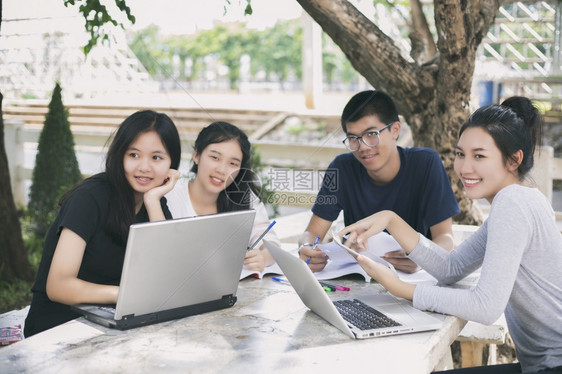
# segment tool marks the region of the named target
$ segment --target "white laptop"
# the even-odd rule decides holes
[[[237,300],[236,293],[255,215],[255,210],[248,210],[154,222],[131,224],[126,250],[118,298],[115,308],[111,306],[81,304],[72,308],[94,323],[122,330],[216,310],[233,306]]]
[[[431,315],[414,308],[407,300],[396,298],[388,294],[375,294],[354,299],[332,301],[322,287],[305,262],[293,254],[284,250],[273,243],[263,240],[269,251],[305,305],[320,316],[352,338],[360,339],[432,330],[436,330],[442,325],[442,321]],[[352,314],[356,308],[368,309],[368,315],[372,312],[374,316],[372,320]]]

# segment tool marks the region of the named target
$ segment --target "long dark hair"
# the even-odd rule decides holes
[[[534,162],[534,153],[536,146],[540,146],[541,142],[543,121],[542,117],[529,98],[517,96],[506,99],[501,105],[490,105],[480,108],[473,113],[459,131],[459,138],[467,128],[478,127],[483,129],[491,135],[496,145],[501,152],[504,163],[513,158],[515,153],[520,149],[523,153],[523,159],[517,170],[519,179],[523,180],[527,174],[532,169]]]
[[[141,134],[152,131],[156,132],[159,136],[171,159],[171,169],[178,169],[181,157],[181,147],[180,138],[176,127],[172,120],[165,114],[156,112],[152,110],[145,110],[135,112],[123,121],[116,132],[106,155],[105,166],[105,172],[94,175],[81,183],[85,183],[91,180],[104,180],[110,185],[110,199],[108,207],[108,215],[105,227],[106,232],[116,241],[122,243],[126,242],[130,225],[135,221],[135,207],[134,192],[126,178],[123,163],[125,153],[130,146]],[[75,187],[61,198],[61,203],[69,196],[76,187]]]
[[[240,167],[240,171],[232,183],[224,190],[220,192],[217,202],[217,212],[224,212],[249,209],[253,198],[256,197],[261,199],[261,193],[260,188],[257,183],[257,177],[252,169],[251,145],[246,134],[239,128],[227,122],[217,121],[202,129],[195,140],[194,149],[200,156],[208,145],[233,140],[237,140],[242,152],[242,159]],[[192,173],[197,173],[198,169],[198,165],[194,163],[191,169]]]

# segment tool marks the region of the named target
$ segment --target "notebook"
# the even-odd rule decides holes
[[[134,224],[130,227],[119,291],[118,299],[114,309],[110,306],[81,304],[72,308],[87,319],[105,326],[122,330],[216,310],[233,306],[237,300],[236,293],[255,215],[255,210],[248,210],[162,221]]]
[[[389,294],[375,294],[354,299],[332,301],[329,297],[304,261],[274,244],[268,241],[264,241],[269,251],[281,268],[284,274],[303,302],[310,309],[349,336],[356,339],[360,339],[433,330],[437,329],[442,325],[442,321],[435,317],[416,309],[407,300],[396,298]],[[345,315],[358,308],[374,309],[375,322],[384,326],[375,328],[364,328],[369,322],[366,318],[356,315],[354,319]],[[344,319],[344,315],[348,320]]]
[[[251,270],[244,267],[242,271],[240,276],[240,280],[241,280],[250,276],[260,279],[262,279],[264,275],[272,274],[275,275],[281,275],[282,271],[279,266],[275,263],[273,264],[265,267],[263,271],[260,272],[255,270]]]

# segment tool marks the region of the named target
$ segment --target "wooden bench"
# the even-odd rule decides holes
[[[508,330],[504,315],[502,315],[493,325],[485,325],[470,321],[467,324],[463,329],[456,340],[460,343],[461,357],[461,367],[469,367],[485,365],[496,364],[497,345],[504,344]],[[483,363],[483,353],[488,349],[488,361]]]

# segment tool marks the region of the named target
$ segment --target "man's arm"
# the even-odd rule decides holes
[[[432,241],[446,250],[451,251],[454,247],[454,240],[452,228],[452,218],[448,218],[430,227],[431,237],[432,235]]]
[[[307,261],[310,257],[309,266],[313,272],[320,271],[326,266],[327,258],[323,252],[317,249],[313,251],[312,246],[318,236],[321,242],[332,225],[332,222],[321,218],[313,214],[307,227],[299,239],[299,252],[300,258]]]

